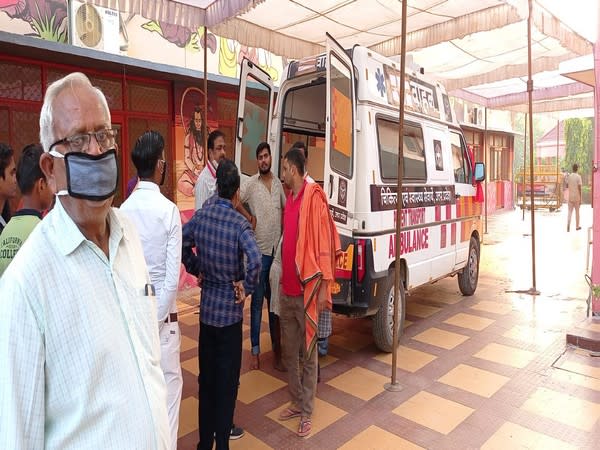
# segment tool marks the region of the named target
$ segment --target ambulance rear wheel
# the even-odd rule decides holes
[[[373,320],[373,335],[376,346],[382,351],[387,352],[392,352],[393,348],[393,322],[394,300],[394,271],[390,271],[384,283],[385,293],[385,297],[376,314]],[[398,337],[400,337],[404,326],[405,310],[405,296],[403,284],[404,283],[400,282],[399,290],[400,296],[400,300],[398,310]]]
[[[475,237],[471,237],[467,263],[463,271],[458,274],[458,282],[461,293],[466,296],[472,296],[477,288],[479,271],[479,243]]]

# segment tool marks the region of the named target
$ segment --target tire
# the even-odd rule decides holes
[[[465,296],[469,296],[473,295],[477,287],[478,282],[479,268],[480,250],[479,243],[475,237],[471,237],[467,263],[462,272],[458,273],[458,282],[461,293]]]
[[[392,352],[393,348],[393,311],[394,289],[394,272],[390,270],[384,284],[385,296],[373,320],[373,335],[376,346],[383,352]],[[400,302],[398,310],[398,319],[399,329],[398,336],[399,338],[404,328],[405,310],[405,296],[403,284],[404,283],[400,282],[399,290],[400,294]]]

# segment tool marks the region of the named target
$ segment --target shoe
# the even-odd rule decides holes
[[[318,355],[323,357],[327,355],[328,351],[328,338],[319,338],[317,342]]]
[[[245,432],[242,427],[237,427],[233,424],[231,429],[230,436],[229,440],[236,440],[241,438],[244,436]]]
[[[582,228],[580,227],[576,227],[576,230],[580,230]]]

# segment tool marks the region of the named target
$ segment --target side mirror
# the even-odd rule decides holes
[[[475,163],[474,176],[475,182],[480,182],[485,180],[485,167],[484,163],[480,162],[476,162],[478,163]]]

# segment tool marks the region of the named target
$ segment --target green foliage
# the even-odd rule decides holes
[[[578,172],[584,177],[591,173],[591,165],[593,154],[593,145],[594,141],[593,126],[593,122],[591,118],[576,118],[572,119],[566,119],[564,127],[565,151],[565,157],[561,165],[570,172],[573,164],[577,163],[579,167]]]
[[[525,130],[527,126],[527,152],[526,156],[527,160],[527,165],[529,165],[529,131],[528,124],[525,120],[525,114],[518,114],[515,119],[514,126],[514,130],[521,134],[516,134],[514,140],[514,160],[513,165],[515,173],[517,173],[522,170],[523,164],[523,156],[525,145]],[[541,124],[541,122],[534,114],[533,121],[533,142],[534,148],[540,138],[545,134]]]

